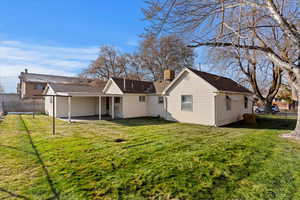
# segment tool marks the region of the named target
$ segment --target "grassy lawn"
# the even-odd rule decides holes
[[[57,136],[51,136],[51,119],[46,116],[38,116],[34,119],[30,116],[9,115],[0,125],[0,199],[66,199],[70,200],[85,199],[230,199],[300,199],[300,143],[283,139],[277,136],[294,128],[295,120],[291,118],[266,116],[259,118],[257,125],[247,126],[236,124],[229,127],[218,128],[195,125],[165,122],[159,119],[138,119],[111,121],[97,121],[85,123],[75,123],[69,124],[58,120]]]

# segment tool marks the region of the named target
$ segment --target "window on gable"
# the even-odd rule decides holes
[[[34,87],[35,90],[44,90],[45,88],[46,87],[42,84],[35,84]]]
[[[146,97],[144,96],[139,96],[139,102],[145,102]]]
[[[230,97],[228,96],[226,96],[226,110],[229,111],[231,110],[231,101],[232,101]]]
[[[158,99],[158,104],[163,104],[164,101],[162,96],[159,96]]]
[[[181,98],[181,110],[184,111],[193,111],[193,96],[191,95],[182,95]]]
[[[244,108],[247,109],[248,107],[248,97],[245,96],[244,99]]]

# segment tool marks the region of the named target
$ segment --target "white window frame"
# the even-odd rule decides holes
[[[181,102],[180,100],[181,104],[180,104],[181,106],[181,111],[184,111],[193,112],[193,95],[181,95]],[[190,102],[182,102],[184,101],[184,97],[188,97],[190,98]]]
[[[226,94],[225,101],[226,107],[226,111],[231,111],[232,103],[232,99],[227,95]]]

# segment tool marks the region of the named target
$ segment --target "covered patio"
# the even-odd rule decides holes
[[[122,96],[112,95],[88,96],[80,96],[76,95],[76,96],[72,95],[74,96],[68,96],[68,112],[67,110],[68,116],[66,117],[60,117],[63,119],[68,119],[69,122],[74,121],[100,120],[112,120],[122,118]],[[82,98],[80,97],[89,98],[93,98],[98,100],[94,103],[94,111],[90,111],[89,113],[83,114],[79,114],[77,110],[76,103],[73,101],[78,102],[78,98]],[[85,101],[81,101],[81,106],[86,107],[87,107],[87,102]]]
[[[123,108],[122,110],[123,102],[121,95],[104,95],[100,88],[86,85],[58,84],[48,84],[46,90],[45,109],[46,113],[57,118],[69,121],[96,120],[100,120],[102,119],[107,120],[111,119],[111,120],[123,117]]]

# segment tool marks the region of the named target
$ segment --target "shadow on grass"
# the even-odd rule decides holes
[[[51,178],[46,166],[40,155],[40,154],[35,145],[30,134],[30,132],[23,119],[21,115],[20,114],[20,119],[22,124],[26,131],[28,139],[29,139],[30,145],[31,145],[38,160],[46,177],[47,181],[54,196],[51,198],[49,199],[54,199],[58,200],[60,199],[60,195],[56,188],[55,187],[52,179]]]
[[[255,124],[246,124],[242,121],[225,126],[223,127],[236,128],[241,128],[260,129],[268,129],[287,130],[293,130],[295,127],[296,123],[296,119],[287,118],[281,117],[274,117],[262,116],[258,116],[257,119],[257,123]]]
[[[29,200],[31,199],[27,197],[22,195],[17,194],[13,192],[7,190],[3,188],[0,188],[0,192],[6,193],[6,194],[10,196],[8,197],[14,197],[20,199]]]
[[[123,147],[123,149],[127,149],[131,148],[145,145],[153,143],[153,141],[148,141],[150,142],[146,142],[138,144],[130,145]]]
[[[4,148],[9,149],[21,152],[28,154],[35,155],[35,153],[34,152],[26,151],[23,150],[19,148],[11,146],[5,145],[1,145],[0,143],[0,149],[1,147]]]
[[[156,117],[143,117],[139,118],[135,118],[125,119],[121,119],[110,121],[112,122],[120,125],[127,126],[145,126],[156,125],[160,125],[174,123],[174,122],[164,120],[164,119]]]

